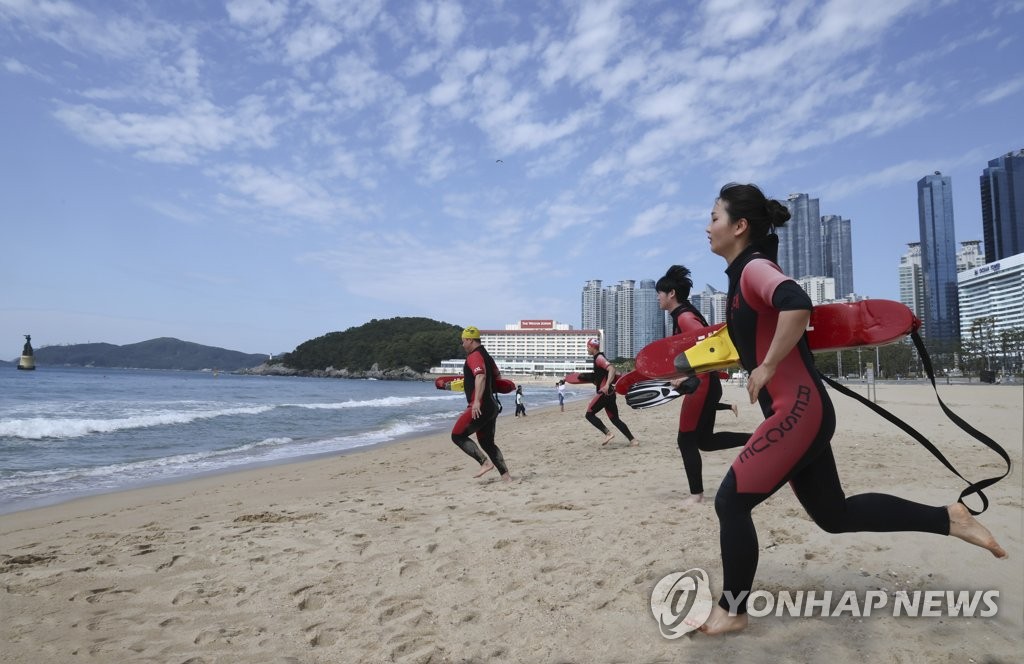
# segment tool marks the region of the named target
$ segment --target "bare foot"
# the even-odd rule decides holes
[[[608,433],[604,441],[603,441],[601,446],[606,445],[614,439],[614,433],[609,432],[611,433]]]
[[[509,483],[513,480],[508,472],[504,473],[506,474],[501,475],[501,479],[505,482]]]
[[[640,443],[638,439],[635,438],[630,441],[630,446],[633,447],[638,447]]]
[[[482,464],[478,473],[474,475],[474,478],[478,478],[482,476],[494,468],[493,462],[487,461],[486,463]]]
[[[696,494],[692,494],[688,496],[681,501],[684,506],[694,505],[703,502],[703,493],[698,493]]]
[[[748,618],[747,614],[730,615],[727,611],[716,604],[713,608],[711,614],[706,622],[698,628],[701,633],[708,635],[716,635],[743,630],[748,624]]]
[[[969,543],[979,546],[988,550],[997,558],[1005,558],[1009,555],[996,541],[991,532],[976,519],[963,504],[958,502],[947,507],[950,521],[950,535],[957,537]]]
[[[734,403],[734,404],[731,405],[731,409],[735,416],[739,417],[738,416],[738,405]]]

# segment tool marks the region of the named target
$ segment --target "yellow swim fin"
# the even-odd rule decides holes
[[[740,357],[728,334],[727,327],[723,326],[719,329],[687,350],[675,357],[674,366],[681,373],[688,374],[709,372],[740,365]]]
[[[448,383],[447,388],[448,389],[454,392],[464,392],[464,379],[460,378]]]

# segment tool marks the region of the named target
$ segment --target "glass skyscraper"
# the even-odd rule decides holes
[[[823,263],[824,271],[822,276],[831,277],[835,280],[835,296],[842,298],[854,293],[851,226],[850,220],[837,215],[826,215],[821,218],[823,239]]]
[[[791,213],[791,218],[784,227],[777,229],[779,240],[779,249],[778,264],[785,274],[794,278],[806,276],[825,276],[823,261],[822,227],[820,213],[819,199],[811,198],[805,193],[789,194],[783,203]]]
[[[922,272],[924,279],[926,305],[923,332],[929,339],[941,342],[955,342],[959,340],[959,314],[956,265],[957,249],[954,224],[951,178],[937,171],[932,175],[926,176],[917,182]]]
[[[633,312],[634,316],[633,345],[632,353],[628,357],[634,357],[643,347],[656,340],[664,337],[664,326],[665,316],[658,304],[654,280],[640,280],[640,286],[634,292],[634,301]]]
[[[1024,252],[1024,149],[990,160],[980,179],[983,231],[985,254],[985,262],[990,263]]]

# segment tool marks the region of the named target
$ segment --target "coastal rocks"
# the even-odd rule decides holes
[[[245,369],[239,372],[249,375],[292,376],[303,376],[356,379],[399,380],[426,380],[426,376],[408,367],[381,369],[377,363],[373,364],[370,369],[363,371],[351,371],[346,368],[338,369],[331,367],[321,370],[305,371],[288,367],[282,364],[269,364],[265,363],[256,367]]]
[[[282,364],[272,364],[264,363],[255,367],[238,370],[238,373],[248,375],[283,376],[307,375],[304,372],[288,367]]]

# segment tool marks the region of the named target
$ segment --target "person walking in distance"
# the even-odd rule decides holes
[[[516,387],[515,400],[516,404],[515,417],[521,416],[526,417],[526,411],[524,401],[522,385]]]

